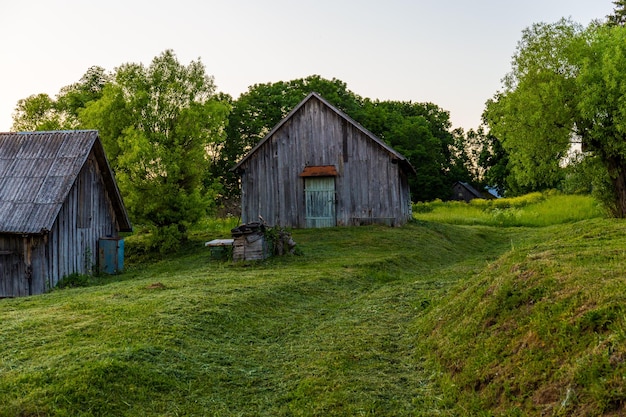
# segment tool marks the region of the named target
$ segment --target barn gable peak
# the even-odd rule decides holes
[[[356,121],[333,105],[316,92],[311,92],[267,133],[265,137],[246,154],[230,171],[237,172],[246,161],[253,155],[284,125],[307,103],[312,100],[317,100],[336,114],[341,118],[367,136],[371,140],[376,143],[382,148],[389,153],[394,161],[398,162],[407,173],[414,175],[416,174],[415,169],[406,158]]]

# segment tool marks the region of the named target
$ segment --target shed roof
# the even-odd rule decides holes
[[[80,171],[92,150],[103,177],[104,186],[108,193],[121,231],[131,231],[131,225],[120,194],[97,131],[93,130],[76,131],[25,132],[15,133],[0,133],[0,233],[38,234],[50,230]]]
[[[415,168],[410,163],[408,159],[388,145],[349,116],[334,106],[323,98],[317,92],[311,92],[274,127],[256,146],[252,148],[249,153],[230,170],[237,171],[245,162],[249,158],[271,138],[275,132],[279,129],[310,100],[317,99],[333,111],[339,116],[359,130],[386,151],[391,154],[393,158],[399,162],[404,169],[412,174],[416,174]]]
[[[465,189],[472,195],[477,198],[484,198],[483,194],[482,194],[471,185],[470,184],[465,182],[457,181],[455,184]]]

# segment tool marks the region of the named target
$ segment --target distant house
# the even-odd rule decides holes
[[[452,194],[451,199],[454,200],[469,202],[470,201],[477,198],[482,199],[494,199],[497,197],[486,190],[482,192],[479,191],[469,184],[465,182],[456,181],[452,188]]]
[[[131,225],[97,131],[61,131],[55,132],[0,133],[0,297],[10,297],[39,294],[53,287],[64,277],[73,273],[89,273],[96,263],[99,238],[117,238],[119,231],[131,231]]]
[[[267,134],[233,169],[241,175],[242,221],[246,223],[258,221],[260,215],[269,225],[299,228],[327,227],[381,223],[392,225],[402,225],[412,217],[408,177],[416,172],[406,158],[317,94],[312,92]]]

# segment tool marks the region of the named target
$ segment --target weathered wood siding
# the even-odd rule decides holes
[[[66,254],[61,256],[51,256],[48,268],[48,285],[53,288],[61,278],[73,273],[91,273],[96,263],[98,250],[97,245],[100,238],[108,236],[117,236],[117,228],[110,199],[105,190],[101,175],[92,153],[90,154],[67,198],[51,231],[47,250],[52,254]]]
[[[233,238],[233,261],[238,261],[261,260],[268,258],[271,254],[271,249],[269,241],[267,240],[262,232],[254,233],[240,236]]]
[[[97,258],[97,246],[99,238],[109,236],[116,236],[118,229],[112,203],[105,189],[101,173],[95,160],[93,152],[91,152],[62,206],[52,229],[47,234],[24,236],[12,234],[0,235],[0,297],[13,297],[43,293],[52,288],[64,277],[73,273],[91,273]]]
[[[43,237],[12,235],[2,235],[0,238],[0,297],[7,297],[31,295],[33,283],[35,276],[41,268],[41,261],[45,259],[44,253],[45,249]],[[30,264],[26,263],[30,260]]]
[[[338,173],[335,178],[336,194],[336,224],[341,226],[371,222],[381,222],[393,225],[402,225],[410,218],[410,197],[407,177],[390,153],[353,124],[319,100],[311,99],[306,102],[252,154],[241,164],[242,210],[243,223],[257,221],[261,215],[268,224],[299,228],[306,227],[304,179],[299,176],[306,166],[334,165]]]

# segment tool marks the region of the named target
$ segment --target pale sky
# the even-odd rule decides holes
[[[450,112],[453,127],[477,128],[485,104],[501,87],[501,80],[510,69],[510,62],[523,29],[537,22],[554,22],[565,16],[586,26],[592,19],[602,19],[613,10],[612,0],[322,0],[304,2],[281,0],[106,0],[0,0],[0,131],[10,130],[16,102],[33,94],[46,93],[54,97],[62,87],[77,82],[89,67],[96,65],[111,71],[122,64],[131,62],[148,64],[166,49],[173,49],[182,65],[200,58],[208,74],[214,76],[217,89],[236,98],[252,84],[292,80],[316,74],[328,79],[339,78],[356,94],[373,99],[431,102]]]

